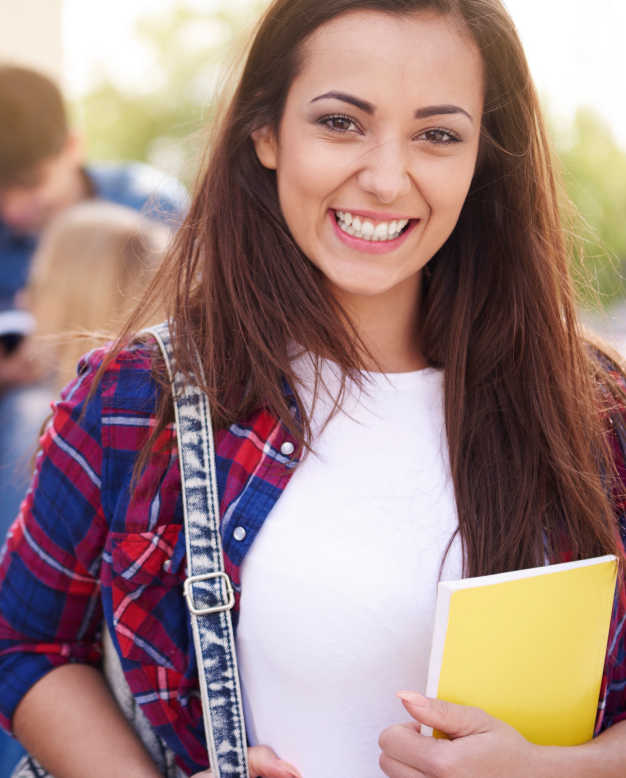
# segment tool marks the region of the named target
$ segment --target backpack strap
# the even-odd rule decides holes
[[[213,434],[207,396],[199,388],[187,382],[174,364],[169,322],[144,330],[154,336],[161,348],[172,384],[180,465],[187,560],[187,576],[183,591],[190,614],[199,678],[207,746],[211,768],[215,778],[248,778],[247,742],[230,610],[234,604],[234,593],[229,576],[225,573],[220,532],[220,516],[215,465]]]

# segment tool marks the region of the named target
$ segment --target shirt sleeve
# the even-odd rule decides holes
[[[100,493],[102,465],[101,427],[101,388],[90,394],[103,353],[100,349],[81,359],[78,377],[64,390],[41,442],[32,483],[0,555],[0,725],[9,732],[16,707],[29,689],[50,670],[67,663],[97,664],[101,657],[100,637],[102,618],[99,576],[102,552],[107,534]]]
[[[596,734],[621,721],[626,720],[626,571],[620,568],[621,584],[615,604],[610,629],[606,662],[600,698],[603,702],[598,718],[599,725]],[[612,430],[611,442],[617,476],[613,488],[612,499],[618,528],[626,553],[626,380],[620,369],[610,361],[606,366],[621,391],[608,393],[610,426]]]

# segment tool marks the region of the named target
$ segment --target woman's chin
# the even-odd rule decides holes
[[[329,287],[337,297],[372,297],[384,294],[398,285],[403,280],[395,278],[365,277],[361,273],[357,278],[352,275],[333,274],[329,274],[325,276]]]

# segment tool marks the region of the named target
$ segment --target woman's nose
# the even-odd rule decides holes
[[[358,176],[359,185],[366,191],[374,196],[382,203],[390,203],[409,192],[411,188],[411,180],[408,173],[406,155],[400,143],[388,142],[377,146],[366,153],[363,158],[363,167]]]

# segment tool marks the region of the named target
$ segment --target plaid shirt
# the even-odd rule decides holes
[[[43,440],[32,487],[12,528],[0,562],[0,721],[8,731],[17,704],[36,681],[53,668],[69,662],[100,663],[103,618],[118,649],[127,682],[153,727],[175,752],[180,766],[189,774],[207,768],[207,758],[193,640],[181,590],[185,575],[185,543],[175,426],[166,428],[154,445],[153,456],[144,474],[133,484],[134,463],[153,426],[158,389],[151,373],[151,347],[144,345],[125,349],[109,367],[90,402],[85,403],[105,351],[97,350],[81,361],[78,377],[64,392]],[[282,423],[261,407],[250,418],[216,434],[216,455],[225,563],[238,597],[233,616],[236,624],[240,591],[240,567],[246,553],[293,472],[294,463],[280,453],[281,445],[290,439]],[[615,605],[597,723],[597,732],[626,717],[626,657],[624,607]],[[614,434],[615,458],[626,483],[626,471],[622,436]],[[622,528],[626,531],[623,503],[616,504]],[[245,528],[245,538],[239,541],[233,536],[236,527]]]

